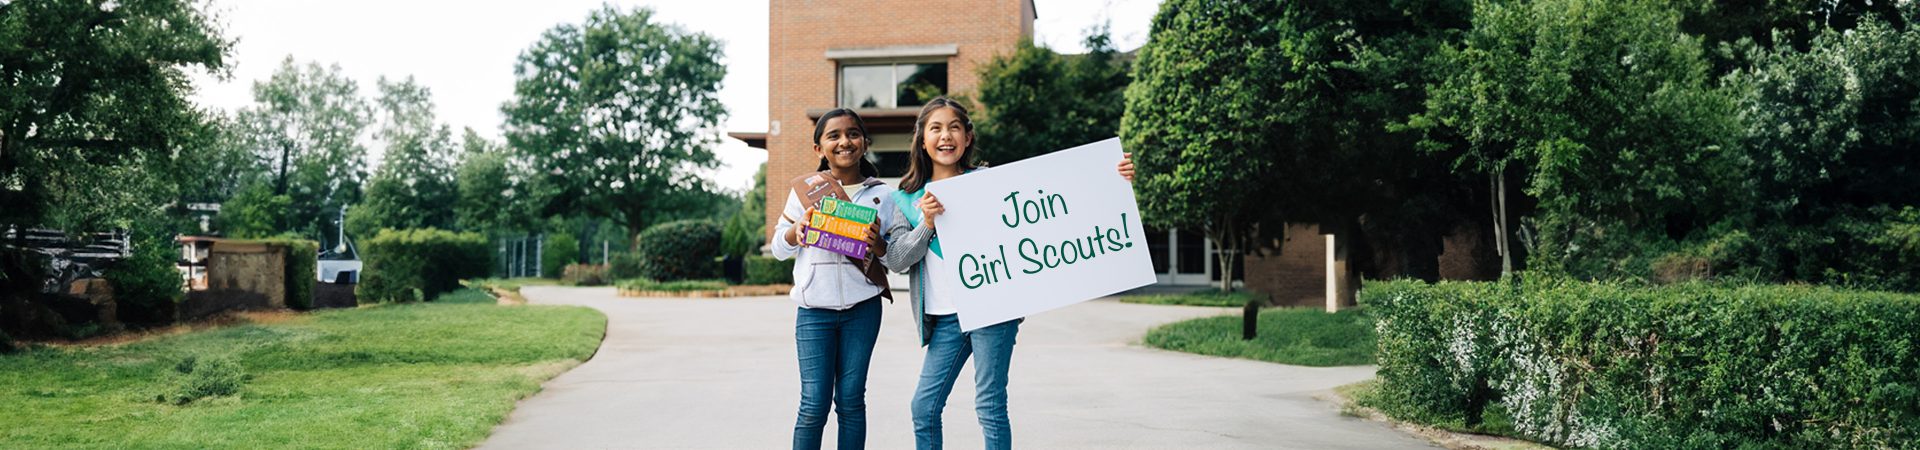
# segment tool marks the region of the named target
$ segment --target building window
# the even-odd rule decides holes
[[[895,108],[919,106],[936,97],[945,94],[947,89],[947,63],[888,63],[884,64],[842,65],[840,76],[840,106],[848,108]]]

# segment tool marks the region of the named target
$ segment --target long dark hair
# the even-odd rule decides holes
[[[910,162],[908,170],[900,182],[900,190],[906,192],[918,192],[931,180],[934,168],[934,160],[925,152],[924,143],[925,123],[932,112],[942,108],[950,108],[957,114],[970,138],[968,145],[963,151],[959,164],[962,172],[976,168],[979,164],[975,158],[975,140],[971,138],[975,127],[964,104],[944,96],[931,99],[921,110],[915,122],[910,151]]]
[[[812,139],[815,146],[819,146],[825,125],[830,119],[842,116],[850,117],[861,134],[861,138],[865,141],[867,147],[867,153],[871,154],[871,136],[868,132],[861,117],[851,109],[837,108],[823,114],[815,123]],[[863,154],[860,160],[859,171],[862,176],[869,177],[877,177],[879,173],[876,166]],[[820,160],[816,171],[825,171],[830,168],[824,155]]]

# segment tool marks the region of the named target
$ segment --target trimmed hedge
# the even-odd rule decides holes
[[[715,278],[719,273],[715,258],[719,255],[722,231],[720,226],[709,220],[683,220],[656,225],[648,228],[639,234],[637,247],[631,259],[622,259],[626,263],[634,265],[630,274],[624,271],[620,274],[662,281]]]
[[[361,303],[424,301],[459,288],[459,280],[484,277],[489,273],[493,253],[485,237],[477,233],[467,232],[458,233],[430,228],[410,230],[383,230],[363,243],[364,272],[357,293]]]
[[[1368,284],[1359,297],[1376,321],[1381,392],[1386,412],[1407,419],[1475,428],[1483,421],[1510,421],[1514,434],[1555,445],[1609,448],[1896,448],[1920,442],[1920,296],[1802,286],[1720,286],[1695,283],[1655,288],[1535,279],[1509,283],[1426,283],[1407,281]]]
[[[785,284],[792,284],[795,261],[791,259],[782,261],[774,258],[759,256],[748,256],[745,260],[745,284],[750,285]]]

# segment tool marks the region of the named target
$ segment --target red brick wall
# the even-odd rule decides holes
[[[772,224],[784,207],[788,181],[817,166],[817,158],[811,152],[812,123],[805,112],[810,109],[837,107],[837,62],[824,57],[828,49],[924,45],[958,44],[957,54],[949,58],[949,94],[971,95],[978,82],[978,67],[995,55],[1011,53],[1022,39],[1031,39],[1034,14],[1030,0],[960,0],[937,3],[861,0],[771,0],[769,118],[779,123],[778,129],[770,129],[767,143],[768,163],[767,224]],[[955,10],[967,12],[956,16]]]
[[[1325,237],[1318,232],[1318,226],[1295,224],[1288,227],[1284,240],[1276,240],[1262,243],[1269,248],[1261,252],[1249,254],[1245,259],[1245,282],[1248,289],[1259,293],[1272,295],[1272,306],[1300,306],[1323,307],[1325,291]]]

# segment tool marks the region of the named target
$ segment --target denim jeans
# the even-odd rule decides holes
[[[962,367],[970,356],[975,359],[976,413],[982,427],[987,449],[1011,449],[1011,432],[1007,409],[1007,383],[1010,361],[1019,325],[1023,318],[961,333],[955,314],[929,316],[931,335],[918,385],[911,406],[917,449],[940,449],[943,445],[941,414]]]
[[[881,303],[877,296],[843,311],[824,309],[797,308],[795,333],[801,382],[801,400],[793,438],[793,449],[820,449],[829,407],[833,406],[838,418],[838,444],[841,449],[864,449],[866,430],[865,388],[872,354],[881,322]]]

